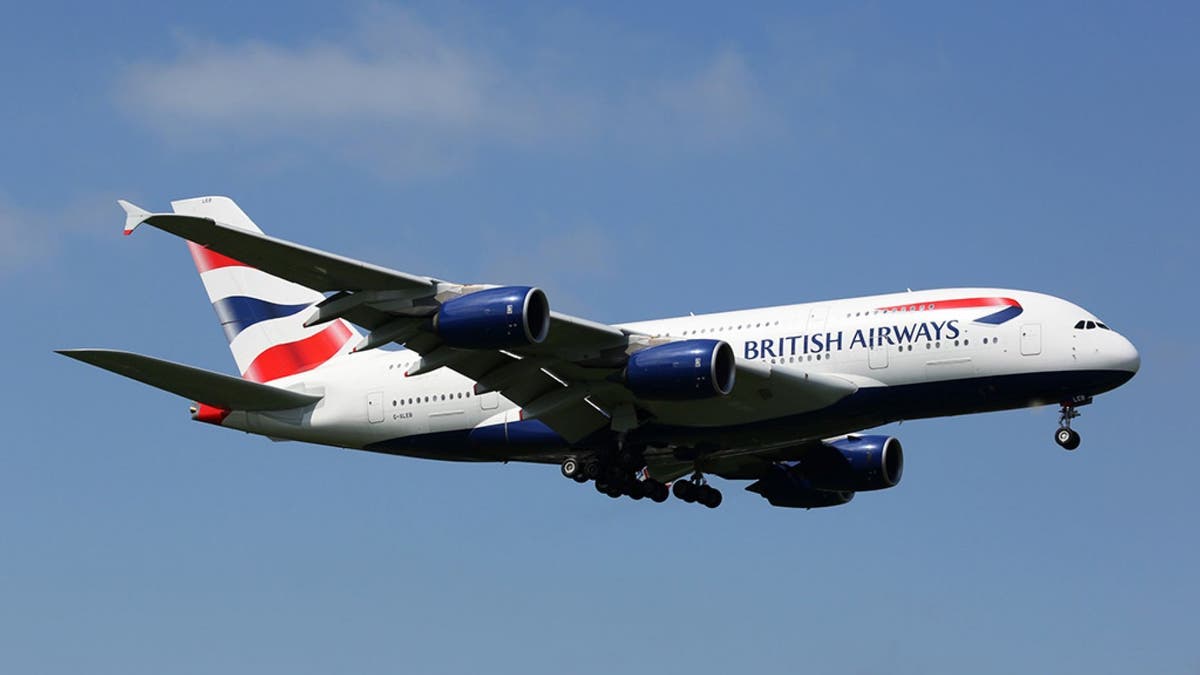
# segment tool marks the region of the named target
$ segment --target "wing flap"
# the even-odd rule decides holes
[[[219,373],[125,351],[101,349],[67,349],[56,351],[63,355],[201,403],[229,410],[259,411],[291,409],[311,405],[323,397],[283,389]]]

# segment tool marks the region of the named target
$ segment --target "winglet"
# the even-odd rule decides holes
[[[127,236],[131,234],[151,213],[123,199],[118,199],[118,203],[126,213],[126,219],[123,233]]]

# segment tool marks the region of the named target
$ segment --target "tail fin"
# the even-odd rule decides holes
[[[189,248],[206,290],[224,330],[242,378],[257,382],[264,382],[313,369],[347,354],[361,337],[348,323],[340,319],[306,329],[302,324],[311,312],[305,311],[326,297],[321,293],[271,275],[188,241]],[[209,218],[227,225],[255,232],[262,232],[230,198],[218,196],[209,196],[171,202],[175,213]]]

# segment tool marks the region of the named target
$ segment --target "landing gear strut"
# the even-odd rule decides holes
[[[1060,412],[1059,427],[1055,434],[1055,442],[1068,451],[1075,450],[1080,445],[1081,439],[1080,434],[1071,428],[1071,421],[1081,415],[1076,409],[1076,405],[1072,403],[1063,403]]]
[[[660,481],[652,478],[643,470],[636,468],[639,463],[644,467],[644,460],[640,454],[625,454],[617,458],[617,462],[605,461],[591,456],[583,459],[572,457],[565,458],[560,466],[563,475],[580,483],[595,480],[595,490],[614,499],[625,495],[637,501],[647,497],[657,503],[665,502],[670,493],[668,487]]]
[[[681,479],[674,482],[672,490],[677,498],[688,503],[700,503],[709,508],[715,508],[722,503],[722,495],[720,491],[708,485],[701,471],[696,471],[692,477],[687,480]]]

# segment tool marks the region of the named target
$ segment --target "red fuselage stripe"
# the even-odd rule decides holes
[[[928,302],[919,302],[878,308],[879,310],[892,312],[903,311],[923,311],[947,309],[958,309],[984,307],[1001,306],[1020,307],[1019,303],[1015,299],[999,297],[980,297],[976,298],[953,299]]]

